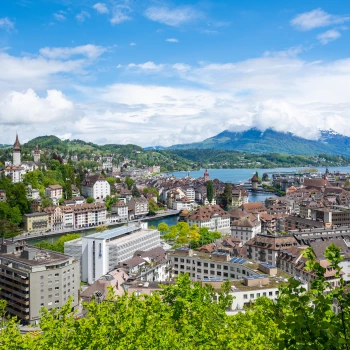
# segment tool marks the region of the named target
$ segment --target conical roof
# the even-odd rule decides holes
[[[18,134],[16,134],[16,140],[13,147],[13,150],[21,151],[21,148],[20,143],[18,138]]]

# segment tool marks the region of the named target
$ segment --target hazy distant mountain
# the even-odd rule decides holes
[[[242,132],[224,131],[215,136],[196,143],[175,145],[168,148],[171,149],[215,149],[234,150],[243,152],[258,153],[281,153],[303,155],[325,154],[350,156],[350,137],[345,136],[331,130],[322,130],[319,140],[310,140],[298,137],[289,132],[285,133],[268,129],[263,132],[255,128],[253,128]]]

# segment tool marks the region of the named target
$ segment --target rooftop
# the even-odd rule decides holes
[[[113,239],[126,234],[132,233],[132,232],[140,230],[142,228],[135,226],[121,226],[123,227],[119,227],[101,232],[95,233],[84,237],[84,238],[91,239],[97,239],[108,240]]]

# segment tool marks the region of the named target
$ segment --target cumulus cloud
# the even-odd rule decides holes
[[[337,30],[336,29],[332,29],[318,35],[317,37],[320,42],[320,43],[324,45],[341,37],[341,33]]]
[[[3,17],[5,18],[0,18],[0,28],[2,28],[8,31],[13,30],[15,29],[15,25],[14,22],[13,22],[7,17]]]
[[[109,12],[107,5],[103,3],[96,3],[93,7],[97,12],[101,14],[105,14]]]
[[[132,19],[131,15],[132,9],[128,6],[124,4],[118,4],[113,7],[112,13],[112,17],[110,20],[111,24],[119,24]]]
[[[82,24],[86,19],[91,17],[89,13],[88,12],[83,10],[84,11],[82,11],[78,14],[76,16],[77,21],[81,22]]]
[[[171,26],[178,26],[192,22],[202,17],[204,15],[199,11],[190,6],[184,6],[178,7],[171,9],[167,7],[158,7],[154,6],[148,8],[145,12],[145,16],[149,19],[153,21],[157,22]]]
[[[137,64],[131,63],[127,66],[130,68],[136,68],[147,71],[147,70],[158,71],[159,71],[165,68],[167,66],[163,64],[156,64],[153,62],[149,61],[141,64]]]
[[[136,46],[136,43],[134,42],[132,42],[128,45],[131,46]]]
[[[350,16],[344,15],[342,16],[329,14],[320,8],[318,8],[309,12],[305,12],[298,15],[291,20],[291,25],[295,27],[295,28],[299,30],[306,31],[321,27],[326,27],[331,25],[340,24],[344,23],[350,20]]]
[[[177,43],[180,41],[178,39],[174,38],[169,38],[165,40],[168,42],[173,43]]]
[[[66,20],[66,17],[64,13],[62,12],[58,13],[55,13],[53,14],[54,18],[58,21],[62,21]]]
[[[45,57],[52,59],[67,59],[73,56],[84,56],[89,58],[94,59],[98,57],[103,54],[107,49],[103,47],[90,44],[80,46],[72,47],[47,47],[40,49],[40,54]]]
[[[46,124],[56,122],[61,122],[66,119],[72,117],[73,103],[66,98],[61,91],[53,90],[48,90],[46,97],[39,97],[33,89],[29,89],[24,93],[13,91],[5,96],[0,100],[0,117],[2,124],[38,124],[36,123]]]

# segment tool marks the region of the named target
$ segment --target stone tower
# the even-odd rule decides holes
[[[21,148],[20,143],[18,138],[18,134],[16,134],[16,139],[13,148],[13,165],[16,166],[20,166],[21,164]]]
[[[34,158],[33,156],[34,163],[38,164],[40,161],[40,152],[38,148],[38,145],[37,145],[35,150],[34,153]]]
[[[210,180],[210,178],[208,170],[206,169],[205,173],[204,174],[204,181],[206,182]]]

